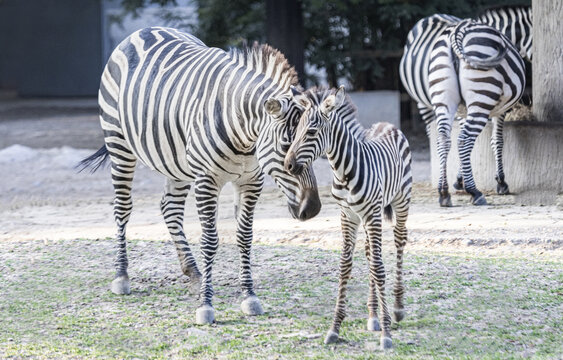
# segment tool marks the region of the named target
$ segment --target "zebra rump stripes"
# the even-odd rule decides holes
[[[452,123],[460,103],[471,104],[473,112],[462,122],[458,142],[460,146],[460,171],[455,188],[463,188],[472,195],[472,202],[477,205],[486,204],[486,200],[475,186],[469,157],[475,140],[488,119],[492,119],[494,127],[491,143],[495,154],[496,166],[497,192],[501,194],[508,193],[508,186],[505,182],[502,160],[503,141],[502,134],[504,113],[521,97],[525,83],[523,62],[518,52],[531,57],[531,11],[529,7],[504,7],[487,10],[479,19],[487,22],[490,26],[467,20],[463,21],[453,16],[438,14],[420,20],[409,33],[400,65],[400,77],[409,94],[416,100],[421,115],[429,131],[429,124],[438,118],[438,149],[440,160],[439,202],[443,206],[452,206],[445,173],[447,156],[450,146],[450,132]],[[510,40],[500,33],[510,35]],[[513,43],[521,47],[519,52]]]
[[[332,194],[340,205],[343,246],[340,263],[340,279],[334,321],[324,341],[328,344],[338,340],[340,326],[345,316],[345,301],[347,284],[350,279],[353,255],[358,227],[363,223],[367,236],[365,251],[369,266],[368,330],[381,331],[381,347],[385,349],[392,347],[390,328],[391,320],[385,298],[385,271],[382,259],[381,238],[383,213],[389,219],[395,214],[394,238],[397,251],[397,266],[394,290],[395,299],[393,316],[395,321],[400,321],[404,316],[402,270],[403,252],[407,239],[406,223],[410,202],[412,182],[410,149],[406,138],[401,131],[389,124],[380,123],[367,130],[362,129],[355,117],[355,109],[341,87],[334,95],[328,90],[309,89],[300,100],[307,106],[297,129],[296,137],[286,155],[285,166],[290,173],[297,174],[309,168],[314,160],[325,153],[333,171]]]
[[[296,73],[279,52],[267,46],[255,46],[250,49],[227,52],[206,46],[194,36],[173,29],[156,27],[139,30],[128,37],[114,50],[103,72],[99,93],[100,121],[105,137],[105,146],[81,163],[85,167],[97,164],[109,154],[113,186],[115,190],[114,213],[118,229],[117,236],[116,276],[111,286],[113,293],[124,294],[130,293],[125,231],[132,209],[131,188],[137,159],[166,177],[165,191],[161,203],[161,210],[177,250],[182,270],[200,290],[201,304],[196,313],[197,323],[213,323],[213,319],[211,270],[218,245],[216,222],[219,192],[225,183],[232,182],[235,188],[235,213],[237,224],[237,244],[240,250],[240,282],[245,299],[241,305],[244,312],[252,315],[264,312],[254,291],[250,262],[254,210],[263,185],[263,170],[270,174],[287,197],[291,215],[302,220],[315,216],[321,208],[313,172],[308,170],[297,176],[287,174],[283,169],[283,161],[303,108],[293,97],[292,85],[297,85]],[[183,231],[183,215],[186,196],[193,186],[202,229],[201,250],[203,266],[200,272]]]

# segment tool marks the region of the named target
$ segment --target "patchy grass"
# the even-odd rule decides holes
[[[246,359],[250,358],[289,359],[446,358],[499,359],[531,357],[541,359],[560,358],[563,353],[561,330],[563,326],[563,263],[561,259],[492,257],[434,252],[407,251],[405,258],[406,302],[407,317],[402,323],[393,325],[394,349],[386,354],[377,350],[379,335],[365,330],[367,290],[367,266],[361,251],[357,251],[349,295],[349,314],[341,330],[341,343],[327,347],[321,342],[331,323],[336,292],[339,252],[300,247],[255,246],[254,269],[257,292],[266,307],[266,316],[246,317],[239,311],[240,295],[237,278],[238,250],[233,244],[222,244],[214,267],[215,303],[217,323],[213,326],[198,326],[194,324],[197,297],[187,293],[185,279],[181,276],[173,245],[167,242],[133,241],[129,242],[130,270],[133,293],[129,296],[114,296],[109,290],[112,273],[112,241],[83,239],[74,241],[44,242],[0,242],[0,358],[135,358]],[[390,243],[386,245],[386,268],[391,275],[394,269]],[[389,295],[394,278],[390,275],[388,283]]]

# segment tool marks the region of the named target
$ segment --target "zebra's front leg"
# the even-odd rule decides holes
[[[496,172],[495,179],[497,182],[497,193],[501,195],[505,195],[509,193],[509,189],[508,186],[504,180],[505,176],[503,166],[503,134],[504,114],[493,118],[493,130],[491,142],[491,145],[494,153],[496,166]]]
[[[164,194],[160,203],[162,213],[170,234],[175,245],[183,274],[189,277],[190,283],[189,288],[195,293],[201,288],[201,275],[184,233],[183,225],[185,201],[191,186],[189,182],[166,179]]]
[[[382,328],[380,345],[381,349],[388,349],[392,347],[391,332],[390,333],[391,318],[387,306],[385,295],[385,281],[386,276],[383,262],[381,244],[382,224],[382,205],[377,205],[373,214],[364,221],[370,248],[370,257],[369,262],[370,274],[370,278],[374,280],[377,287],[379,299],[379,317],[381,328]]]
[[[333,323],[325,338],[325,344],[335,343],[339,337],[339,330],[342,322],[346,314],[345,304],[346,306],[346,288],[351,274],[354,248],[356,243],[357,231],[360,221],[359,217],[350,211],[341,211],[341,227],[343,238],[343,247],[340,260],[340,275],[337,300],[335,309],[335,313]]]
[[[251,269],[251,248],[253,237],[253,218],[255,207],[262,190],[263,182],[263,174],[259,173],[251,182],[247,182],[243,184],[235,184],[236,189],[235,200],[235,215],[237,223],[237,243],[240,253],[240,264],[239,279],[244,299],[241,304],[241,311],[247,315],[262,315],[264,311],[260,302],[254,291],[254,288]]]
[[[212,267],[218,247],[218,236],[216,226],[217,209],[218,203],[219,187],[213,178],[207,176],[196,179],[195,190],[196,204],[202,229],[201,244],[201,251],[203,263],[202,272],[202,280],[200,294],[201,304],[196,311],[196,323],[201,324],[211,324],[215,322],[214,311],[212,304],[213,291],[212,282]]]
[[[463,176],[464,188],[472,197],[471,203],[475,205],[486,205],[487,202],[484,196],[476,187],[472,173],[471,162],[470,156],[474,146],[475,140],[485,126],[488,119],[487,117],[478,117],[472,116],[473,112],[470,112],[471,107],[468,107],[468,114],[467,119],[464,125],[461,129],[458,139],[458,144],[459,156],[461,163],[461,169]]]
[[[111,284],[111,291],[116,294],[122,295],[130,294],[130,281],[127,271],[128,263],[126,247],[126,226],[129,220],[132,210],[132,204],[131,193],[133,177],[135,169],[136,160],[134,159],[118,164],[112,160],[111,173],[115,196],[113,204],[114,210],[114,216],[117,226],[116,243],[116,256],[114,264],[116,271],[115,277]]]

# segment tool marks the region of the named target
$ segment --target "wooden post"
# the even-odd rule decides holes
[[[532,0],[533,29],[533,91],[533,113],[539,121],[558,122],[563,122],[563,20],[563,0]]]

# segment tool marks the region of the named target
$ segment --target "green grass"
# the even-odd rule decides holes
[[[324,335],[331,323],[336,292],[339,252],[297,247],[255,246],[254,269],[257,292],[267,312],[264,316],[246,317],[239,311],[240,295],[237,278],[238,250],[231,244],[222,244],[214,268],[216,323],[212,326],[198,326],[194,324],[197,297],[186,292],[173,246],[168,243],[141,241],[129,242],[130,270],[133,293],[128,296],[115,296],[108,290],[112,275],[112,241],[78,240],[57,242],[24,242],[0,244],[0,358],[123,358],[162,359],[177,358],[206,359],[210,358],[229,359],[267,358],[272,359],[367,359],[384,357],[394,359],[446,358],[463,359],[508,359],[517,358],[557,359],[563,355],[563,262],[539,258],[500,258],[444,254],[437,252],[407,252],[405,258],[406,304],[407,316],[403,322],[392,326],[394,349],[386,353],[378,351],[379,335],[365,330],[367,290],[367,267],[362,252],[357,252],[348,297],[348,315],[341,330],[341,343],[329,346],[323,344]],[[388,274],[388,305],[392,307],[393,255],[386,252],[385,257]]]

